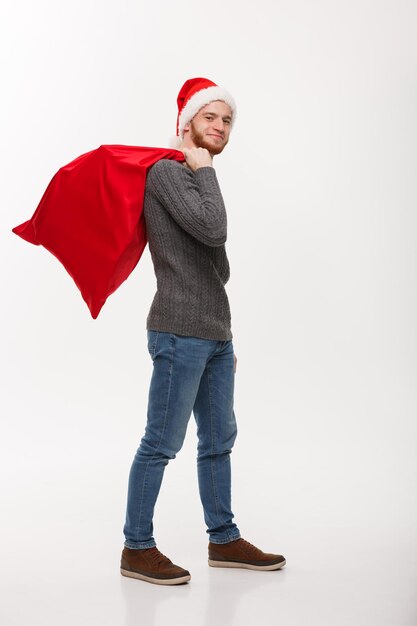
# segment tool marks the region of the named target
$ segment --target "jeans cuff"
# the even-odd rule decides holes
[[[210,539],[210,542],[214,544],[224,544],[229,543],[241,538],[240,532],[236,532],[238,533],[232,533],[234,534],[228,537],[228,538],[221,541],[219,540],[214,541]]]
[[[124,543],[124,547],[131,549],[146,549],[154,547],[156,547],[156,542],[152,540],[151,541],[143,542],[139,542],[134,545],[132,543],[126,542]]]

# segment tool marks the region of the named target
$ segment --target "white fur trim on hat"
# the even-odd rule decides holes
[[[197,92],[191,97],[183,108],[179,116],[179,120],[178,124],[179,130],[179,135],[182,140],[185,125],[191,121],[201,108],[213,101],[220,100],[229,105],[232,111],[232,116],[231,127],[236,119],[236,105],[234,100],[230,93],[222,87],[215,86],[211,86]]]

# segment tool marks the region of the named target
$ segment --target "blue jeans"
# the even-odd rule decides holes
[[[153,515],[165,468],[170,459],[174,459],[183,445],[188,422],[192,411],[196,420],[198,440],[197,464],[199,491],[210,541],[217,543],[226,543],[239,538],[241,534],[233,520],[231,505],[231,477],[230,454],[237,435],[237,428],[233,405],[234,383],[234,353],[232,341],[210,340],[160,331],[148,330],[148,349],[153,361],[153,371],[149,393],[146,430],[133,461],[129,476],[126,518],[124,529],[126,547],[136,549],[150,548],[156,545],[153,535]]]

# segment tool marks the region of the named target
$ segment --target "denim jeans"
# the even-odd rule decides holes
[[[198,437],[197,464],[199,491],[210,541],[217,543],[225,543],[240,538],[240,533],[233,519],[231,507],[231,475],[230,454],[237,435],[237,428],[233,405],[234,383],[234,351],[232,341],[211,340],[148,329],[148,349],[153,361],[153,370],[149,392],[146,430],[133,461],[129,476],[126,519],[123,531],[125,536],[125,546],[134,549],[144,549],[157,545],[153,536],[153,515],[165,468],[170,459],[174,459],[183,445],[188,422],[192,412],[196,420]]]

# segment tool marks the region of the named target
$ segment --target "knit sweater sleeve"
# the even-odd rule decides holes
[[[148,173],[146,185],[147,192],[154,194],[159,201],[166,209],[179,226],[200,242],[212,247],[222,246],[227,240],[227,217],[225,207],[214,167],[201,167],[194,172],[173,160],[163,159],[154,164]]]

